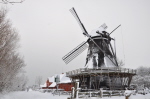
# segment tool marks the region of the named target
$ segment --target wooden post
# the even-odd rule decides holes
[[[90,76],[89,80],[90,78],[89,85],[89,89],[91,89],[91,74]]]
[[[132,79],[132,75],[129,76],[128,86],[128,88]]]

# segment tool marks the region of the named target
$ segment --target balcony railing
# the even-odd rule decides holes
[[[66,71],[66,76],[70,76],[82,74],[95,73],[125,73],[136,74],[136,70],[132,69],[117,67],[102,67],[98,68],[82,68],[74,70],[67,72]]]

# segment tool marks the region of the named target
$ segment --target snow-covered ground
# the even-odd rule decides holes
[[[54,96],[50,93],[42,93],[37,91],[33,91],[25,92],[27,91],[24,91],[20,92],[13,92],[8,94],[2,95],[0,95],[0,99],[67,99],[68,95],[60,95],[62,96],[56,95]],[[139,94],[135,95],[133,95],[133,99],[150,99],[150,92],[149,94],[143,95]],[[109,98],[111,97],[104,97],[103,99],[125,99],[125,97],[123,96],[112,96],[114,97]],[[99,97],[95,98],[87,98],[90,99],[100,99],[102,98],[97,98]],[[85,98],[83,99],[88,99],[86,98]]]

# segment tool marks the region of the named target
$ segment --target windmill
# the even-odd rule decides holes
[[[87,41],[84,41],[79,45],[67,54],[62,58],[65,63],[68,64],[70,62],[80,54],[86,49],[88,48],[88,52],[87,54],[85,67],[90,68],[108,67],[112,67],[116,66],[117,67],[118,65],[116,57],[116,55],[111,44],[111,40],[115,40],[114,39],[110,37],[110,34],[116,30],[116,29],[121,26],[122,25],[120,25],[116,28],[110,33],[106,32],[107,27],[105,23],[98,28],[94,30],[90,33],[88,33],[80,19],[76,12],[74,8],[73,7],[70,11],[77,21],[82,30],[84,36],[88,37]]]

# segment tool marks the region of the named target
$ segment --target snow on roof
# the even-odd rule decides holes
[[[95,32],[99,31],[99,33],[102,33],[103,35],[102,31],[106,31],[107,27],[105,23],[100,26],[100,27],[93,30],[88,34],[93,37],[94,36],[99,36],[101,35]]]
[[[50,76],[52,77],[48,77],[49,82],[55,82],[55,76]]]
[[[66,73],[62,74],[60,74],[60,83],[70,83],[71,81],[69,77],[66,77]]]
[[[56,82],[54,82],[48,87],[55,87],[56,86]]]
[[[46,82],[44,85],[40,85],[40,87],[46,87]]]
[[[60,83],[71,83],[71,81],[70,80],[67,80],[59,82]]]
[[[59,74],[49,77],[48,76],[49,82],[53,82],[51,83],[55,82],[55,77],[58,76],[59,76],[60,80],[59,84],[60,83],[70,83],[71,81],[69,77],[66,77],[66,73],[62,73],[64,74]],[[50,84],[50,86],[51,86],[51,85]]]
[[[60,82],[65,74],[59,74],[60,78]]]
[[[60,83],[70,83],[71,81],[69,77],[66,77],[66,73],[62,74],[61,73]]]

